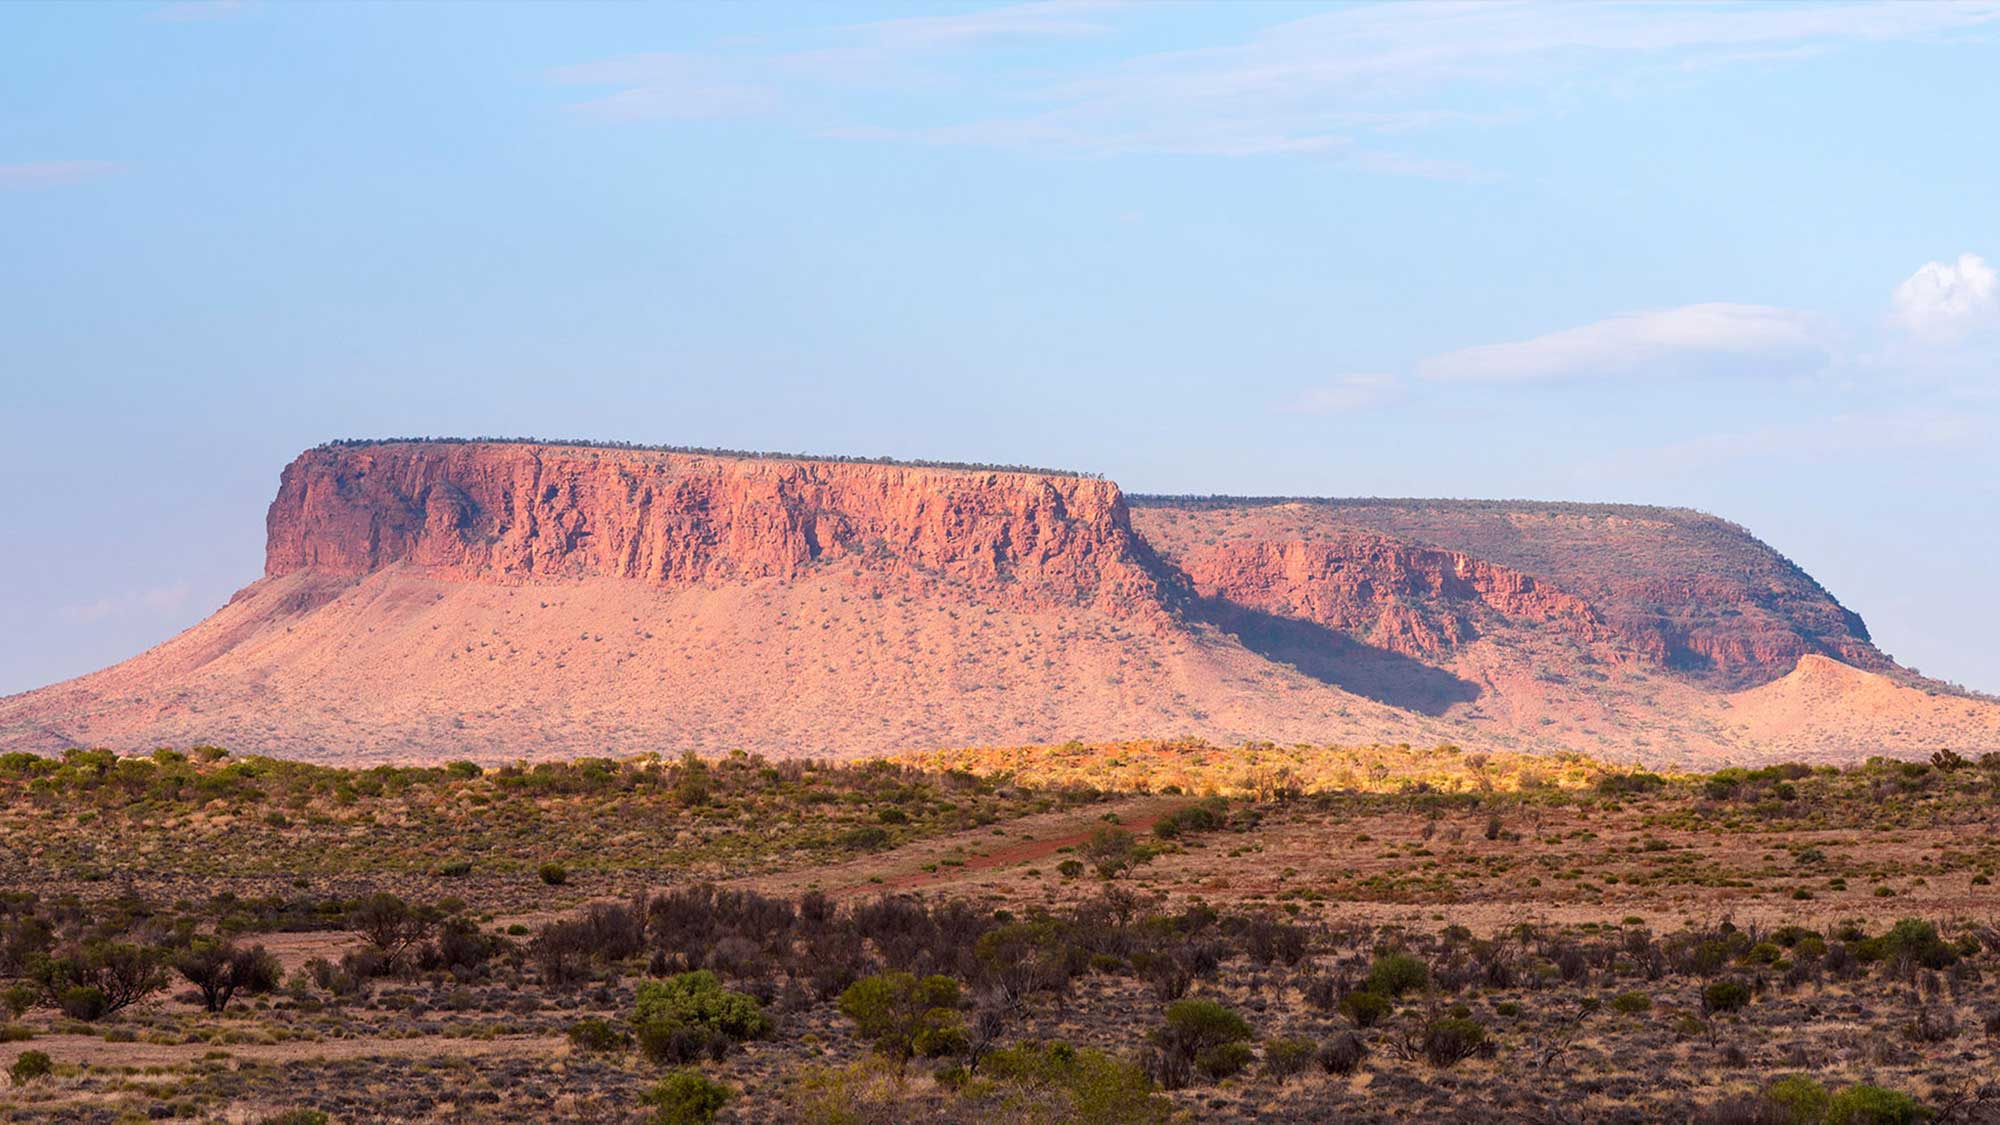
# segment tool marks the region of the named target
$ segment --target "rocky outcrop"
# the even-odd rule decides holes
[[[320,448],[307,452],[287,467],[267,517],[267,577],[305,570],[356,576],[401,563],[454,579],[498,583],[614,576],[664,586],[799,576],[843,560],[916,581],[949,582],[979,594],[1026,604],[1089,604],[1129,610],[1156,604],[1157,584],[1142,562],[1121,493],[1111,482],[1075,476],[531,444],[414,442]]]
[[[1736,525],[1698,512],[1637,506],[1498,501],[1141,498],[1134,502],[1136,530],[1205,590],[1279,614],[1313,620],[1393,651],[1434,662],[1448,660],[1470,640],[1504,631],[1519,651],[1534,652],[1550,634],[1605,645],[1605,659],[1652,665],[1732,691],[1787,675],[1804,654],[1821,654],[1870,671],[1895,672],[1897,665],[1873,646],[1864,625],[1800,568]]]
[[[1713,676],[1733,686],[1750,686],[1787,674],[1807,655],[1828,656],[1858,668],[1883,673],[1896,671],[1896,664],[1874,647],[1860,618],[1811,587],[1768,582],[1758,584],[1735,577],[1713,574],[1666,578],[1633,579],[1617,585],[1610,622],[1616,634],[1650,660],[1673,669]]]
[[[1399,543],[1377,536],[1356,533],[1327,538],[1241,541],[1188,551],[1176,560],[1200,593],[1278,615],[1306,620],[1355,634],[1371,644],[1417,659],[1441,659],[1497,623],[1549,627],[1583,640],[1601,639],[1607,632],[1592,606],[1528,575],[1458,552]]]

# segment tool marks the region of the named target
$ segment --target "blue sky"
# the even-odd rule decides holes
[[[263,510],[289,457],[325,438],[411,434],[522,434],[1050,464],[1101,470],[1135,491],[1535,497],[1687,504],[1735,518],[1801,563],[1868,621],[1885,650],[1931,674],[2000,691],[1999,553],[2000,163],[2000,8],[1983,4],[1540,7],[1032,4],[1015,6],[15,4],[0,6],[0,623],[0,692],[29,688],[121,659],[199,619],[260,572]]]

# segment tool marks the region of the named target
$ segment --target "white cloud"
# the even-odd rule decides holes
[[[0,188],[29,188],[53,186],[81,181],[115,171],[119,165],[103,161],[45,161],[21,163],[0,164]]]
[[[1794,310],[1754,305],[1708,303],[1622,315],[1529,339],[1462,349],[1420,361],[1416,374],[1430,380],[1517,382],[1617,376],[1793,374],[1825,365],[1829,352],[1817,319]]]
[[[188,585],[184,583],[104,597],[93,602],[62,607],[58,612],[63,619],[74,623],[89,624],[112,618],[136,616],[163,616],[177,611],[187,603],[191,593]]]
[[[1994,269],[1978,255],[1964,252],[1955,263],[1928,262],[1897,287],[1892,298],[1895,322],[1907,332],[1925,342],[1950,343],[1960,341],[1976,329],[2000,320],[2000,282]]]
[[[1382,373],[1346,373],[1335,376],[1324,385],[1308,389],[1293,403],[1292,410],[1297,413],[1314,414],[1352,413],[1382,405],[1400,396],[1403,388],[1396,376]]]

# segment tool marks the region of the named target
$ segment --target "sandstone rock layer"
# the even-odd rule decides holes
[[[440,577],[499,582],[610,577],[663,585],[798,577],[813,568],[850,559],[906,577],[936,579],[1025,604],[1097,604],[1129,610],[1158,600],[1152,577],[1138,564],[1127,512],[1117,485],[1090,478],[784,459],[753,459],[538,444],[402,444],[311,450],[287,467],[267,518],[267,577],[307,570],[359,576],[395,563],[411,563]]]

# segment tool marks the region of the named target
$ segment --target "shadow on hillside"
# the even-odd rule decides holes
[[[1392,651],[1365,644],[1344,633],[1316,623],[1267,613],[1218,598],[1201,598],[1194,601],[1195,617],[1230,635],[1250,651],[1271,660],[1288,664],[1311,678],[1375,701],[1430,716],[1439,716],[1454,704],[1473,701],[1481,694],[1478,685],[1441,669]]]

